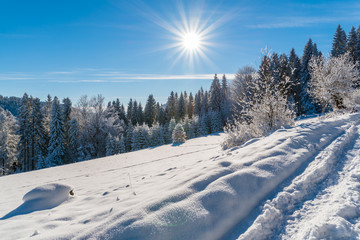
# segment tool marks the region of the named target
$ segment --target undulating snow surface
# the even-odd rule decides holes
[[[242,146],[225,151],[220,149],[221,135],[215,135],[193,139],[177,146],[168,145],[75,164],[8,176],[0,177],[0,239],[125,239],[342,239],[355,239],[360,237],[360,146],[359,129],[360,113],[329,118],[315,118],[299,121],[295,128],[281,129],[263,138],[250,140]]]

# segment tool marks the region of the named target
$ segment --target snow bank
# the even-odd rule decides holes
[[[52,183],[54,184],[48,184],[37,187],[33,189],[24,195],[23,198],[24,203],[17,208],[6,215],[2,219],[9,218],[18,215],[20,215],[42,210],[49,209],[53,208],[59,205],[68,199],[73,192],[73,188],[70,186],[62,184]]]
[[[113,217],[109,226],[102,225],[94,231],[94,229],[80,236],[80,238],[100,238],[105,236],[106,239],[220,239],[230,231],[232,227],[245,218],[258,204],[262,200],[281,183],[292,175],[306,161],[313,158],[317,153],[328,145],[338,137],[344,134],[349,125],[345,120],[341,119],[324,121],[316,124],[305,122],[296,128],[279,130],[267,137],[259,140],[242,148],[227,152],[227,155],[216,158],[220,165],[217,169],[208,172],[202,171],[202,176],[191,181],[187,185],[187,190],[192,192],[184,199],[167,201],[163,199],[167,204],[154,210],[148,208],[133,211]],[[271,217],[274,213],[266,213]],[[351,118],[358,119],[358,115]]]

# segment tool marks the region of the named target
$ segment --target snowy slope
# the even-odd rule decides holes
[[[168,145],[150,149],[48,169],[8,176],[0,178],[0,235],[2,239],[70,239],[212,239],[287,239],[358,238],[360,231],[360,184],[359,129],[360,113],[323,119],[316,118],[299,121],[296,127],[277,131],[264,138],[252,140],[240,147],[224,151],[219,146],[223,136],[215,135],[190,140],[179,146]],[[72,188],[74,195],[67,194]]]

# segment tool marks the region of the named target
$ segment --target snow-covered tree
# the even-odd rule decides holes
[[[163,128],[158,124],[154,124],[150,129],[150,138],[149,143],[150,141],[150,146],[159,146],[164,144],[165,142]]]
[[[54,97],[51,113],[50,132],[50,138],[48,152],[48,162],[49,162],[51,166],[59,165],[63,164],[64,156],[65,152],[64,141],[64,132],[62,114],[61,110],[60,103],[57,97]]]
[[[131,151],[134,151],[146,148],[150,146],[149,143],[149,129],[147,125],[143,125],[141,126],[137,125],[134,129],[133,131],[132,138]]]
[[[9,111],[5,110],[0,107],[0,169],[0,175],[4,175],[15,171],[18,164],[17,155],[18,152],[17,145],[19,138],[17,134],[18,125],[15,118]]]
[[[245,66],[245,67],[240,68],[236,74],[234,79],[231,83],[231,87],[230,88],[231,92],[231,96],[233,104],[233,111],[238,112],[245,108],[247,103],[252,101],[252,99],[253,93],[252,95],[253,88],[251,87],[253,83],[253,79],[254,79],[256,75],[256,71],[253,67],[249,66]]]
[[[310,72],[312,77],[310,82],[311,88],[311,93],[320,103],[324,110],[331,108],[335,109],[340,109],[348,107],[351,107],[351,97],[352,93],[355,89],[354,87],[356,82],[359,78],[359,73],[357,69],[357,65],[353,63],[349,53],[348,53],[326,59],[323,57],[313,58],[310,64]]]
[[[181,124],[179,122],[175,127],[173,131],[172,136],[173,143],[184,143],[186,140],[186,134]]]
[[[211,111],[213,112],[209,112],[210,118],[210,125],[211,131],[212,133],[216,133],[222,131],[222,125],[223,127],[221,113],[216,111]]]
[[[252,80],[250,85],[253,90],[251,90],[253,95],[250,99],[250,102],[243,104],[245,107],[235,114],[233,123],[228,123],[225,129],[226,134],[226,138],[223,144],[223,148],[228,148],[242,143],[251,138],[265,135],[269,131],[274,130],[286,125],[293,125],[295,115],[286,98],[277,87],[274,83],[274,75],[270,67],[268,57],[264,57],[263,63],[260,67],[258,77]]]

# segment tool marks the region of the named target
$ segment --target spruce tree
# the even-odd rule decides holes
[[[179,121],[183,120],[185,118],[186,110],[185,99],[183,93],[181,92],[178,102],[177,107],[176,116],[176,120]]]
[[[189,100],[188,98],[187,114],[189,118],[189,119],[193,119],[192,118],[194,114],[194,98],[191,92],[190,91]]]
[[[221,108],[222,97],[221,88],[219,80],[217,76],[217,74],[215,74],[215,75],[210,88],[210,105],[212,110],[220,112]]]
[[[169,112],[169,117],[171,118],[175,118],[176,112],[176,99],[173,91],[171,91],[170,96],[168,98],[166,106],[167,110],[168,114]]]
[[[337,28],[333,39],[333,43],[331,52],[331,56],[333,57],[337,57],[344,54],[346,51],[346,45],[347,41],[346,39],[346,35],[345,31],[341,28],[340,23]]]
[[[153,94],[150,94],[147,100],[147,102],[145,106],[144,117],[145,115],[145,123],[150,127],[155,123],[156,119],[156,102],[153,96]]]
[[[222,131],[222,121],[220,112],[214,111],[210,112],[209,111],[210,117],[210,123],[211,133],[216,133]]]
[[[70,162],[76,162],[78,161],[80,156],[79,155],[79,125],[76,119],[74,118],[70,120],[69,125],[69,146],[68,150],[70,158]]]
[[[202,96],[200,90],[199,90],[197,94],[195,94],[194,112],[195,115],[199,116],[201,115],[202,101]]]
[[[311,77],[309,73],[309,63],[313,55],[313,43],[311,39],[309,39],[309,40],[305,46],[303,55],[301,61],[302,66],[302,70],[301,75],[302,75],[300,84],[301,88],[300,99],[300,106],[299,113],[300,115],[305,114],[310,114],[316,112],[316,109],[313,100],[309,94],[309,82]]]
[[[44,123],[44,119],[41,107],[40,99],[38,98],[31,98],[32,106],[32,112],[30,116],[31,120],[31,125],[32,139],[31,137],[32,158],[31,163],[32,161],[32,169],[36,169],[38,160],[39,161],[41,161],[47,157],[47,148],[48,146],[46,145],[49,141],[47,133],[45,129]]]
[[[70,154],[70,123],[72,116],[72,103],[70,99],[69,98],[65,98],[63,99],[62,112],[63,125],[64,133],[64,149],[65,147],[64,154],[64,163],[70,163],[72,158]]]
[[[133,124],[133,102],[131,98],[130,99],[130,100],[128,104],[127,111],[127,115],[128,125],[129,123]]]
[[[60,103],[57,97],[54,97],[51,113],[50,134],[50,138],[48,152],[48,160],[52,167],[53,166],[60,165],[64,163],[64,161],[63,163],[65,151],[64,142],[64,129]]]
[[[289,58],[289,66],[291,74],[290,79],[291,87],[289,91],[290,98],[293,98],[293,102],[294,102],[297,115],[301,114],[300,113],[301,105],[300,99],[301,93],[301,87],[300,83],[301,79],[301,63],[299,58],[296,54],[294,48],[293,48],[290,53]]]
[[[22,168],[22,171],[30,171],[31,169],[31,138],[30,123],[31,106],[30,99],[26,93],[25,93],[22,98],[21,103],[21,107],[20,107],[18,119],[19,125],[18,133],[19,137],[18,148],[19,149],[18,158]]]
[[[357,33],[354,27],[352,27],[349,33],[348,37],[347,48],[346,48],[348,53],[349,51],[349,56],[350,56],[353,62],[353,63],[357,63],[355,62],[358,61],[357,51],[357,47],[358,41]]]

